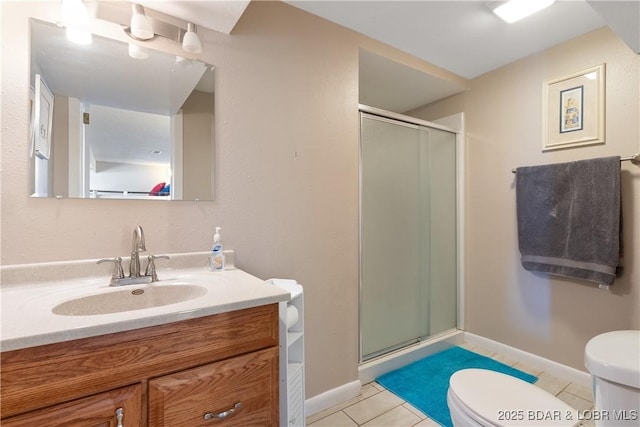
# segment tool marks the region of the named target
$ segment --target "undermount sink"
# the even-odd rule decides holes
[[[137,310],[168,305],[191,300],[207,294],[207,288],[203,286],[186,284],[176,284],[174,285],[162,285],[130,286],[120,290],[76,298],[59,304],[52,309],[53,314],[68,316],[77,316],[107,314]]]

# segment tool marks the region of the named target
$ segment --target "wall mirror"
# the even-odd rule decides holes
[[[102,198],[163,200],[213,200],[214,130],[214,66],[205,63],[95,35],[90,45],[78,45],[67,41],[64,28],[31,18],[31,63],[30,178],[32,197]]]

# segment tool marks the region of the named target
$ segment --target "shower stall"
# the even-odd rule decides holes
[[[458,273],[457,226],[457,134],[446,127],[416,119],[367,107],[361,106],[360,185],[360,363],[365,362],[448,331],[454,331],[457,326]]]

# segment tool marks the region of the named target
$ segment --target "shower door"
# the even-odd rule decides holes
[[[361,112],[360,250],[360,354],[363,361],[416,342],[433,335],[456,327],[457,310],[456,211],[456,133],[447,131]]]

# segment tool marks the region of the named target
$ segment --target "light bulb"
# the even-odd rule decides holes
[[[149,56],[148,49],[144,47],[137,45],[133,43],[129,43],[128,48],[129,56],[132,58],[142,60],[148,59]]]
[[[82,45],[89,45],[92,41],[92,36],[89,27],[89,15],[84,3],[80,0],[63,0],[61,8],[61,24],[66,27],[66,36],[68,40],[74,43]]]
[[[92,42],[92,36],[91,32],[86,29],[71,26],[67,26],[66,31],[66,38],[70,41],[76,44],[81,45],[90,45]]]
[[[183,48],[186,52],[198,54],[202,52],[202,47],[201,42],[198,36],[195,31],[195,24],[188,23],[187,31],[184,36],[183,41]]]
[[[131,20],[130,29],[132,35],[136,38],[142,40],[147,40],[151,39],[155,36],[152,24],[149,18],[145,15],[143,7],[137,4],[133,4],[132,7],[133,12]]]

